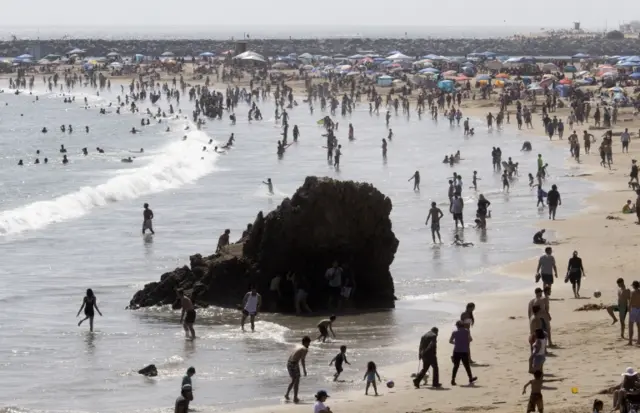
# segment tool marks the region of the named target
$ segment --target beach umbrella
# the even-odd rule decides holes
[[[202,52],[204,53],[200,53],[200,57],[211,57],[215,56],[215,54],[211,52]]]
[[[558,69],[558,68],[555,64],[551,63],[546,63],[542,66],[542,70],[549,71],[557,71]]]
[[[350,77],[352,76],[356,76],[360,74],[360,72],[355,71],[349,72],[345,75]]]
[[[507,79],[511,77],[508,74],[504,73],[500,73],[495,76],[498,79]]]
[[[118,62],[114,62],[109,65],[109,66],[116,69],[122,68],[122,64]]]
[[[630,77],[631,78],[635,80],[636,80],[640,79],[640,72],[635,72],[631,74]]]
[[[411,60],[412,58],[403,54],[398,52],[398,53],[391,54],[390,56],[387,56],[387,60]]]
[[[174,56],[174,53],[173,53],[169,51],[164,51],[166,52],[163,52],[161,56],[166,57],[170,57]]]
[[[28,59],[32,59],[33,57],[32,55],[28,54],[23,54],[19,56],[17,56],[17,59],[23,60]]]
[[[577,72],[577,70],[575,66],[571,65],[568,65],[564,67],[564,72],[573,73]]]
[[[574,55],[573,54],[572,58],[577,59],[586,59],[590,58],[590,55],[583,53],[578,53]]]
[[[119,56],[119,53],[115,52],[111,52],[106,55],[108,57],[115,57]]]
[[[485,74],[481,74],[476,77],[476,80],[490,80],[491,78],[490,76]]]
[[[456,75],[458,73],[454,70],[448,70],[443,73],[443,75],[450,76],[452,75]]]
[[[352,66],[350,65],[342,65],[336,68],[339,70],[342,71],[348,71],[352,69]]]
[[[543,79],[548,80],[557,80],[557,77],[551,74],[545,74],[543,77]]]
[[[572,81],[570,79],[564,78],[559,81],[559,83],[564,85],[568,85],[572,84]]]
[[[613,87],[608,90],[611,92],[618,93],[622,93],[625,91],[622,88],[618,87]]]
[[[456,76],[454,80],[459,81],[466,81],[470,79],[470,78],[464,75]]]
[[[302,68],[302,69],[307,70],[313,70],[314,68],[314,66],[310,65],[304,65]]]
[[[436,74],[440,72],[439,70],[435,68],[429,67],[430,68],[426,68],[419,71],[419,73],[431,73]]]

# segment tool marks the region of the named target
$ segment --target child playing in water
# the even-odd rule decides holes
[[[381,379],[377,371],[376,365],[373,361],[369,361],[367,365],[367,371],[364,376],[363,380],[367,379],[366,382],[365,395],[368,395],[368,391],[370,386],[372,385],[376,396],[378,396],[377,388],[376,383],[376,376],[379,382]]]
[[[331,365],[335,363],[336,372],[334,375],[334,381],[336,381],[343,370],[342,364],[345,363],[350,365],[346,357],[346,354],[347,346],[344,345],[340,347],[340,353],[337,354],[331,361],[329,365],[331,366]]]

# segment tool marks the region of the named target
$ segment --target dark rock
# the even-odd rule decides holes
[[[158,373],[157,370],[156,366],[153,364],[151,364],[138,371],[138,373],[147,377],[156,377]]]
[[[250,285],[255,285],[263,297],[263,309],[285,312],[293,311],[293,297],[274,302],[268,293],[271,280],[277,275],[284,275],[293,272],[304,278],[309,293],[308,302],[311,308],[317,311],[327,310],[328,290],[325,272],[335,259],[342,264],[347,264],[357,287],[349,303],[356,310],[394,308],[394,284],[389,269],[398,246],[389,217],[392,207],[391,200],[369,184],[312,177],[308,177],[291,199],[286,199],[276,209],[265,216],[262,212],[258,212],[251,234],[240,243],[232,245],[222,253],[205,257],[197,254],[190,257],[191,267],[183,267],[162,275],[160,283],[149,283],[131,299],[130,308],[177,303],[176,289],[182,288],[198,306],[214,305],[235,309]],[[292,293],[293,287],[283,276],[282,291]]]

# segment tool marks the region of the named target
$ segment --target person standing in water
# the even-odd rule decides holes
[[[415,171],[415,172],[412,177],[407,181],[409,181],[413,180],[414,181],[414,185],[413,190],[419,192],[420,190],[420,175],[419,171]]]
[[[153,229],[152,221],[154,217],[153,211],[149,208],[149,204],[145,202],[144,206],[143,215],[143,219],[142,234],[144,235],[146,231],[146,230],[150,230],[151,234],[155,234],[154,230]]]
[[[101,317],[102,315],[97,305],[96,298],[91,288],[86,290],[86,295],[83,300],[83,302],[78,312],[76,317],[80,316],[80,312],[84,309],[85,318],[78,322],[78,326],[88,319],[90,322],[90,332],[93,332],[94,308]]]
[[[440,233],[440,220],[444,215],[442,211],[436,206],[436,202],[431,202],[431,208],[428,215],[426,220],[425,225],[428,225],[430,218],[431,220],[431,228],[432,238],[435,245],[436,242],[435,238],[437,234],[439,244],[442,243]]]
[[[263,181],[262,183],[266,185],[267,185],[268,190],[270,195],[272,195],[274,194],[273,189],[273,185],[271,179],[272,178],[268,178],[266,182]]]
[[[183,326],[185,333],[185,337],[188,339],[195,339],[196,337],[193,325],[196,319],[196,312],[192,302],[189,297],[186,296],[182,290],[178,290],[177,294],[180,299],[181,303],[182,310],[181,315],[180,322]]]
[[[250,291],[245,294],[242,305],[243,305],[241,325],[242,330],[245,331],[244,327],[247,317],[251,317],[250,318],[251,329],[253,333],[255,330],[255,317],[259,311],[262,303],[261,295],[257,293],[255,286],[252,286]]]
[[[290,355],[287,361],[286,368],[291,380],[291,381],[284,396],[285,400],[290,400],[289,396],[292,389],[293,389],[294,395],[293,402],[298,404],[299,400],[298,396],[300,379],[301,377],[300,365],[302,365],[302,371],[305,377],[307,376],[306,366],[305,362],[311,340],[309,336],[304,336],[302,339],[302,346],[298,346]]]

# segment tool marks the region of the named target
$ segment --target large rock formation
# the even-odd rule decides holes
[[[203,257],[198,254],[190,257],[190,265],[162,275],[160,281],[148,284],[132,298],[130,308],[176,303],[176,288],[185,289],[198,306],[212,305],[235,308],[251,285],[256,285],[263,298],[263,310],[289,312],[294,311],[294,286],[284,275],[291,273],[297,274],[296,279],[309,292],[308,303],[313,311],[327,311],[329,289],[324,274],[334,260],[347,265],[356,287],[346,306],[360,310],[392,308],[395,300],[393,282],[389,269],[398,246],[389,217],[392,207],[391,200],[369,184],[312,177],[308,177],[291,199],[285,199],[280,206],[265,216],[259,212],[249,235],[220,254]],[[278,299],[269,292],[271,280],[277,275],[283,276],[281,284],[282,298]]]

